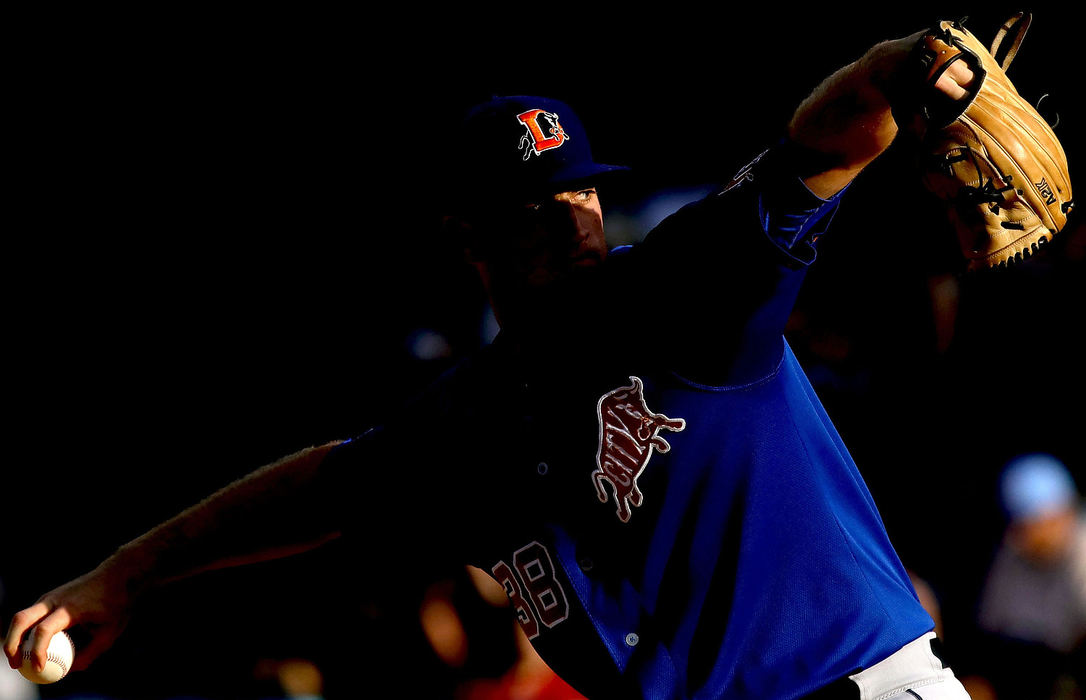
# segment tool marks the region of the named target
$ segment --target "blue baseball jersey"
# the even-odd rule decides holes
[[[635,246],[614,252],[598,270],[571,278],[532,311],[531,322],[502,332],[494,343],[453,369],[387,423],[333,450],[323,467],[330,498],[341,500],[346,532],[364,538],[375,528],[403,527],[402,546],[479,566],[504,586],[521,626],[548,665],[587,697],[698,698],[797,698],[877,662],[933,628],[890,541],[864,481],[782,334],[801,282],[841,197],[818,200],[791,171],[782,149],[773,148],[718,193],[680,209]]]

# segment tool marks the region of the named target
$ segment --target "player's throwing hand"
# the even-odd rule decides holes
[[[129,577],[119,574],[119,564],[112,560],[108,560],[94,570],[45,594],[33,605],[15,614],[12,619],[2,648],[12,668],[17,668],[22,664],[21,647],[27,638],[32,639],[31,660],[37,670],[44,668],[50,641],[58,632],[77,626],[86,631],[90,637],[76,654],[73,670],[83,670],[114,642],[128,622],[133,599],[132,591],[127,583]]]

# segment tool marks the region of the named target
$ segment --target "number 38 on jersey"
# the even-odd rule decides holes
[[[527,637],[532,640],[539,635],[542,626],[551,628],[565,620],[569,613],[569,602],[563,589],[556,577],[554,565],[549,552],[542,544],[534,541],[515,552],[511,566],[504,561],[500,561],[490,569],[494,577],[504,588],[514,608],[519,622]]]

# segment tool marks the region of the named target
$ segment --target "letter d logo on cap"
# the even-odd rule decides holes
[[[527,133],[523,135],[518,146],[523,152],[523,160],[528,160],[533,154],[538,155],[543,151],[559,147],[569,138],[559,123],[557,114],[540,109],[533,109],[518,114],[517,118],[526,129]],[[546,133],[540,124],[541,120],[546,123]]]

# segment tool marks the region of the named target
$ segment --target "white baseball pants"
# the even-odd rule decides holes
[[[860,700],[969,700],[969,696],[950,668],[945,668],[942,661],[932,650],[931,641],[937,635],[931,632],[906,645],[882,661],[849,677],[860,689]]]

